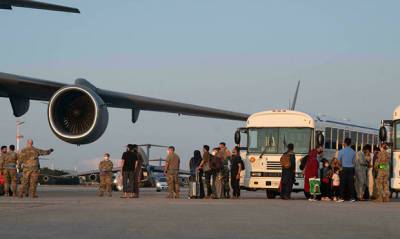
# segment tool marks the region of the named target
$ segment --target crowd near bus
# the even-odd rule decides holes
[[[195,150],[189,164],[190,169],[189,198],[208,199],[240,199],[241,189],[252,191],[265,190],[268,198],[279,197],[284,200],[292,200],[292,192],[304,192],[305,198],[311,201],[334,201],[338,202],[372,200],[383,202],[389,201],[390,191],[389,181],[397,183],[399,175],[394,175],[400,164],[394,164],[387,143],[378,136],[378,129],[346,120],[338,120],[322,115],[313,115],[291,110],[274,110],[253,114],[247,121],[246,125],[235,133],[235,147],[230,151],[224,141],[216,147],[204,146],[199,150]],[[5,179],[7,189],[20,197],[24,196],[23,191],[27,191],[31,197],[37,197],[36,188],[39,171],[38,156],[50,154],[53,150],[41,150],[33,147],[33,140],[28,140],[26,147],[19,152],[15,152],[15,146],[3,147],[0,157],[0,171]],[[122,156],[121,170],[123,181],[123,199],[139,197],[140,178],[143,160],[137,145],[129,144]],[[169,146],[164,171],[168,184],[168,198],[183,198],[180,191],[179,174],[181,160],[174,146]],[[99,196],[112,196],[111,186],[114,166],[110,159],[110,153],[105,153],[104,158],[99,165],[100,179]],[[389,136],[394,142],[394,152],[398,147],[399,124],[396,114],[391,125],[393,134]],[[23,170],[22,186],[18,194],[15,177],[17,170]]]

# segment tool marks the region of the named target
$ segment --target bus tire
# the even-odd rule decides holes
[[[266,190],[266,195],[268,199],[275,199],[277,195],[277,192],[273,190]]]

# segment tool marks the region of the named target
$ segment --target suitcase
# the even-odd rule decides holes
[[[215,188],[214,193],[215,200],[216,199],[220,199],[224,198],[224,191],[223,176],[221,172],[218,172],[216,176],[216,179],[214,183]]]
[[[192,199],[196,199],[200,198],[200,185],[199,172],[196,172],[195,181],[190,181],[189,184],[189,198]]]

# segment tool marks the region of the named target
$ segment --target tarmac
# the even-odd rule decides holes
[[[387,239],[400,238],[400,200],[394,200],[390,203],[382,204],[371,202],[342,203],[328,202],[309,202],[303,199],[302,194],[294,194],[294,200],[288,201],[266,199],[265,192],[243,192],[243,200],[207,200],[165,199],[166,192],[157,193],[154,189],[143,189],[139,199],[119,199],[120,193],[115,193],[112,198],[106,197],[102,198],[96,197],[96,188],[80,186],[41,186],[39,190],[39,199],[21,199],[0,197],[0,239],[27,238],[89,238],[93,239],[112,238],[133,238],[137,239],[158,238],[162,239],[171,238],[177,239],[182,238],[247,238],[252,239],[263,238],[286,239],[317,238],[354,239],[383,238]],[[183,195],[187,192],[183,188]]]

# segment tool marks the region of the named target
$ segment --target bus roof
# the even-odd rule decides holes
[[[378,131],[378,129],[360,123],[354,122],[350,120],[344,119],[339,119],[331,117],[321,114],[315,115],[297,111],[294,111],[283,109],[279,110],[273,110],[261,112],[254,114],[250,116],[247,122],[247,128],[258,127],[304,127],[315,128],[317,124],[327,124],[327,127],[332,127],[330,125],[335,125],[342,126],[343,128],[347,127],[364,129],[365,130]],[[398,113],[400,119],[400,106]]]
[[[315,123],[313,118],[309,115],[303,112],[287,110],[283,109],[284,110],[273,110],[256,113],[250,116],[247,122],[247,127],[251,128],[252,127],[256,127],[254,128],[261,127],[302,127],[315,128]]]

